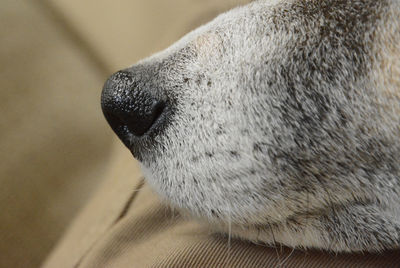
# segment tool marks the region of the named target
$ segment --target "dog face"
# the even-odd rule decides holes
[[[291,246],[318,247],[336,250],[372,250],[397,247],[400,241],[399,210],[396,205],[400,191],[399,182],[399,103],[395,96],[399,85],[397,77],[391,80],[387,76],[399,69],[398,44],[383,41],[386,36],[399,41],[398,1],[257,1],[221,15],[211,22],[190,33],[168,49],[115,74],[107,81],[103,90],[102,105],[105,116],[113,129],[140,162],[146,179],[160,195],[173,205],[222,229],[229,228],[236,235],[269,243],[278,242]],[[359,238],[363,231],[380,232],[383,238]],[[390,71],[381,66],[389,59],[391,63]],[[352,228],[359,225],[366,226],[364,231]],[[388,238],[387,233],[394,231],[395,235]]]

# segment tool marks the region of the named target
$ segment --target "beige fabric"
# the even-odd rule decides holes
[[[216,15],[232,7],[249,2],[250,0],[151,0],[121,0],[117,1],[101,0],[46,0],[57,10],[62,11],[65,20],[84,37],[96,54],[101,57],[110,70],[117,70],[128,66],[142,58],[165,48],[177,40],[190,30],[208,21]]]
[[[142,180],[141,176],[133,176],[132,172],[136,171],[129,153],[121,152],[120,158],[114,164],[116,169],[112,171],[113,176],[103,186],[75,222],[67,234],[46,262],[44,267],[149,267],[344,267],[400,267],[400,251],[386,252],[382,254],[332,254],[313,251],[293,251],[283,247],[273,248],[228,238],[214,233],[206,226],[188,219],[184,219],[177,213],[165,206]]]
[[[0,6],[0,170],[0,267],[37,267],[42,261],[83,203],[89,198],[94,188],[101,180],[108,160],[112,134],[102,117],[99,102],[99,94],[105,75],[69,37],[67,33],[50,19],[51,15],[31,0],[2,0]]]

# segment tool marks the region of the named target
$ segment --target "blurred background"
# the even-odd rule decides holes
[[[247,2],[243,0],[123,0],[117,1],[95,0],[2,0],[0,6],[0,216],[0,267],[38,267],[60,237],[65,229],[105,176],[109,176],[111,151],[123,147],[114,138],[102,115],[100,108],[100,94],[103,83],[110,74],[132,64],[136,61],[168,46],[189,31],[235,5]]]

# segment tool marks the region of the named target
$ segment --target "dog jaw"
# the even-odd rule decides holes
[[[149,183],[166,201],[199,219],[206,220],[218,229],[246,239],[270,244],[279,243],[294,247],[311,247],[337,251],[373,251],[400,247],[399,191],[400,119],[398,98],[394,99],[393,89],[399,90],[397,81],[390,72],[398,69],[398,58],[391,57],[394,44],[386,46],[390,53],[383,53],[383,36],[390,36],[392,42],[400,43],[398,12],[400,8],[398,1],[316,1],[257,1],[226,13],[189,34],[170,48],[138,63],[127,70],[143,69],[146,73],[142,79],[158,92],[163,92],[171,105],[171,116],[165,129],[140,156],[143,171]]]

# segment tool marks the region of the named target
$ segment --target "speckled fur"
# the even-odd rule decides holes
[[[172,110],[167,126],[146,149],[137,154],[147,180],[158,193],[173,206],[211,224],[217,229],[248,240],[306,248],[310,247],[336,251],[376,251],[400,247],[400,208],[399,204],[400,180],[400,82],[400,0],[353,0],[306,0],[272,1],[262,0],[230,11],[192,32],[166,50],[140,62],[128,69],[140,74],[142,84],[164,99]]]

